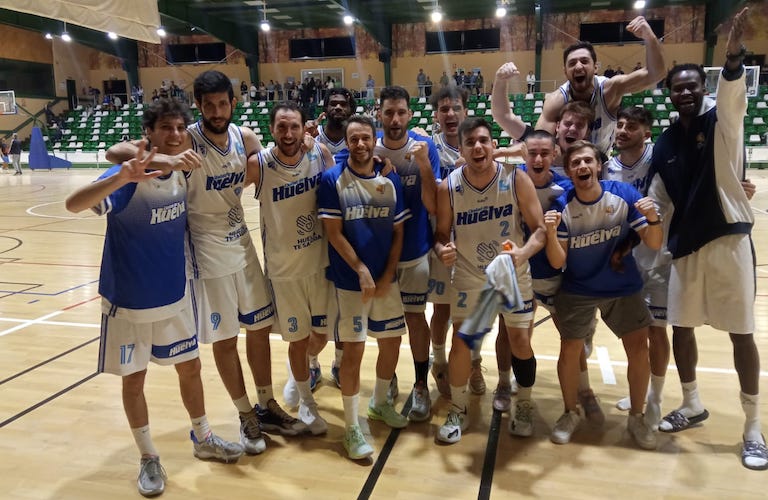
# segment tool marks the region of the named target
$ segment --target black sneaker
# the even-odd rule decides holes
[[[293,436],[310,432],[308,426],[303,422],[285,412],[274,399],[270,399],[265,408],[257,404],[255,410],[259,420],[262,432],[274,433],[278,433],[285,436]]]

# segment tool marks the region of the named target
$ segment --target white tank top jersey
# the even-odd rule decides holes
[[[455,168],[455,162],[460,156],[458,149],[448,144],[446,141],[444,133],[440,133],[432,136],[436,147],[440,161],[440,178],[435,180],[439,181],[446,178]]]
[[[337,142],[334,142],[328,138],[324,131],[323,125],[318,125],[317,129],[318,131],[318,136],[314,139],[318,142],[325,145],[334,156],[339,152],[347,148],[347,146],[344,138]]]
[[[278,160],[276,146],[259,152],[260,181],[256,188],[256,197],[260,202],[261,212],[261,230],[265,259],[265,272],[271,280],[288,280],[312,275],[323,270],[328,265],[327,244],[323,237],[322,225],[317,216],[317,192],[322,174],[326,167],[320,146],[316,143],[312,150],[304,154],[296,164],[290,165]]]
[[[246,176],[247,158],[242,133],[236,125],[230,124],[228,131],[228,145],[223,151],[204,135],[200,121],[188,128],[194,150],[203,157],[202,167],[187,173],[188,185],[188,223],[190,231],[188,237],[188,253],[191,277],[207,279],[229,275],[243,269],[248,263],[258,259],[245,221],[241,198]]]
[[[595,112],[595,120],[591,134],[591,142],[597,146],[604,154],[609,155],[613,147],[615,128],[617,120],[616,116],[608,111],[604,98],[604,84],[609,78],[595,75],[594,80],[594,90],[592,96],[590,97],[589,104]],[[570,82],[566,81],[559,89],[564,99],[564,103],[567,103],[573,99],[571,95]]]
[[[611,180],[628,183],[637,189],[643,196],[647,196],[651,181],[651,161],[653,148],[653,144],[646,144],[642,155],[633,165],[626,165],[620,160],[618,155],[611,158],[604,164],[603,175],[603,180]]]
[[[454,266],[453,281],[456,287],[463,290],[477,290],[483,288],[486,281],[485,268],[503,250],[502,245],[505,240],[509,240],[522,247],[524,243],[524,237],[520,210],[515,188],[517,169],[515,165],[502,164],[495,162],[496,174],[491,182],[482,190],[478,190],[467,181],[464,175],[465,165],[455,170],[447,177],[453,213],[453,226],[454,240],[457,250],[457,260]],[[529,272],[528,261],[515,271],[519,274]]]

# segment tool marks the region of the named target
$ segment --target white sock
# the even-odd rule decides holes
[[[211,431],[206,415],[196,418],[191,419],[194,434],[198,442],[204,441],[209,435]]]
[[[662,400],[662,394],[665,381],[665,376],[658,376],[651,374],[650,379],[650,383],[648,387],[647,397],[647,401],[658,404],[660,405]]]
[[[472,361],[478,360],[482,360],[481,353],[481,342],[476,342],[474,347],[471,352],[471,357]]]
[[[442,344],[438,345],[433,343],[432,346],[432,350],[434,357],[434,363],[441,364],[447,364],[446,349],[446,345]]]
[[[532,392],[533,386],[529,387],[518,386],[517,402],[518,401],[530,401],[531,399]]]
[[[359,393],[351,396],[342,396],[343,402],[345,426],[348,428],[354,425],[359,425],[358,418],[359,399],[360,399]]]
[[[579,377],[579,381],[578,390],[580,391],[592,389],[591,388],[588,369],[580,372]]]
[[[457,411],[466,415],[467,411],[468,395],[467,386],[455,386],[451,385],[450,388],[451,394],[452,410]]]
[[[392,379],[381,379],[377,377],[375,383],[373,395],[374,405],[379,406],[383,405],[387,403],[387,393]]]
[[[247,393],[240,398],[232,401],[235,406],[240,413],[247,413],[254,409],[253,408],[247,395]]]
[[[265,408],[267,407],[267,403],[271,400],[274,399],[273,390],[271,385],[267,386],[256,386],[259,405]]]
[[[148,425],[138,428],[132,428],[131,431],[137,446],[142,456],[159,456],[159,454],[155,448],[152,441],[150,431]]]
[[[499,385],[507,386],[507,387],[511,386],[511,370],[506,370],[504,371],[499,371]]]
[[[320,367],[318,357],[317,355],[308,355],[309,366],[314,368],[315,367]]]
[[[761,432],[761,428],[759,416],[759,395],[750,395],[740,392],[741,405],[745,415],[744,434],[744,439],[748,441],[756,441],[762,443],[763,439]]]
[[[697,383],[694,379],[694,381],[681,384],[683,392],[683,401],[680,409],[679,410],[685,417],[692,417],[700,414],[703,412],[704,408],[699,398],[697,386]]]
[[[314,403],[314,398],[310,388],[310,382],[308,378],[306,381],[297,381],[296,384],[299,393],[300,399],[303,403],[308,404]]]

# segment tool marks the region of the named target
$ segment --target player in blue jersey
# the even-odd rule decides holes
[[[518,286],[524,302],[521,311],[502,310],[514,360],[513,364],[519,388],[514,417],[510,421],[510,432],[519,436],[530,436],[533,432],[533,406],[531,395],[536,373],[536,360],[530,343],[529,330],[533,315],[533,294],[528,259],[544,246],[544,228],[542,211],[531,179],[513,165],[500,164],[493,159],[494,143],[491,137],[491,126],[483,118],[467,118],[459,128],[461,152],[467,163],[454,171],[438,186],[438,206],[435,250],[445,266],[453,266],[453,283],[457,297],[451,308],[454,332],[449,360],[449,372],[452,405],[445,423],[438,431],[437,440],[448,443],[458,442],[469,424],[467,384],[471,369],[470,351],[467,345],[458,335],[461,324],[471,313],[486,282],[485,269],[502,250],[504,245],[511,245],[510,255],[514,264]],[[524,242],[523,223],[531,229],[531,236]]]
[[[156,496],[164,491],[166,476],[150,434],[148,410],[144,392],[144,384],[149,360],[161,365],[174,365],[178,374],[182,400],[191,420],[195,457],[214,458],[227,462],[237,460],[244,451],[239,444],[226,442],[211,432],[205,412],[195,320],[185,273],[184,238],[186,223],[186,183],[181,172],[166,172],[148,169],[155,152],[172,155],[183,152],[187,126],[191,120],[188,108],[178,101],[163,99],[151,104],[144,112],[142,120],[152,153],[145,153],[146,141],[141,141],[135,158],[107,170],[97,181],[74,192],[66,200],[67,210],[78,212],[91,208],[98,214],[108,216],[99,288],[102,299],[102,320],[99,371],[122,375],[122,400],[128,422],[141,455],[138,489],[143,496]],[[200,165],[200,158],[192,152],[186,156],[191,167]]]
[[[409,415],[410,420],[420,422],[430,418],[431,402],[427,385],[429,362],[430,331],[425,314],[429,277],[429,253],[432,246],[432,232],[428,214],[435,214],[435,203],[436,180],[439,176],[440,162],[433,142],[429,139],[408,131],[408,125],[413,113],[409,108],[410,98],[408,93],[403,87],[391,86],[382,89],[380,93],[380,118],[383,128],[383,136],[377,140],[374,155],[390,160],[399,176],[403,189],[405,206],[410,212],[411,217],[405,222],[403,247],[398,268],[398,281],[404,306],[415,370],[415,381]],[[396,396],[396,377],[392,395]]]
[[[236,103],[230,78],[218,71],[205,71],[196,77],[193,85],[195,101],[201,113],[201,120],[189,126],[185,146],[192,147],[203,159],[201,168],[186,172],[188,191],[188,259],[194,303],[200,323],[199,340],[203,343],[211,343],[220,377],[239,414],[241,429],[241,442],[248,454],[259,454],[267,447],[261,430],[291,435],[307,432],[306,424],[284,412],[274,398],[271,376],[270,328],[274,321],[274,309],[257,255],[246,224],[241,199],[242,191],[248,183],[247,157],[262,148],[258,138],[248,127],[238,127],[231,123]],[[258,403],[254,408],[247,393],[237,346],[238,335],[243,326],[246,330],[246,351],[249,365],[256,385]],[[186,158],[182,155],[156,155],[152,165],[164,168],[180,164],[183,169]],[[125,142],[110,148],[107,158],[119,160],[135,153],[135,145]]]
[[[651,318],[640,292],[644,284],[631,253],[623,256],[621,270],[610,264],[617,244],[626,238],[630,231],[635,231],[649,248],[660,249],[662,242],[661,222],[652,199],[644,197],[628,184],[598,180],[601,169],[600,151],[594,144],[579,140],[569,148],[564,157],[565,167],[575,187],[557,201],[554,208],[546,213],[547,235],[546,255],[553,268],[564,268],[561,288],[554,301],[557,312],[561,342],[558,371],[565,409],[552,431],[551,440],[557,443],[568,443],[580,420],[578,409],[579,358],[584,349],[584,339],[592,333],[595,314],[598,309],[609,328],[621,339],[628,358],[628,379],[632,404],[627,428],[635,441],[643,449],[656,449],[656,434],[643,418],[643,407],[650,373],[647,336]]]
[[[319,214],[329,241],[329,260],[328,277],[334,282],[336,302],[334,309],[334,337],[343,342],[343,361],[340,368],[340,378],[346,428],[343,443],[350,459],[362,459],[370,456],[374,450],[366,441],[358,424],[360,370],[366,337],[376,338],[379,348],[374,391],[368,406],[368,418],[383,421],[393,429],[407,426],[407,419],[396,411],[387,394],[398,360],[401,337],[405,332],[405,321],[396,274],[403,241],[403,223],[409,217],[398,175],[393,172],[383,176],[380,172],[382,165],[374,160],[375,128],[370,118],[356,115],[347,120],[345,135],[350,155],[347,160],[324,172],[318,192]]]
[[[511,137],[522,141],[521,152],[526,161],[524,168],[533,181],[542,209],[546,212],[561,193],[572,187],[570,180],[561,174],[562,168],[553,166],[562,162],[560,151],[566,150],[569,144],[587,137],[595,112],[584,103],[579,101],[569,102],[562,107],[557,125],[558,136],[554,138],[545,130],[535,131],[511,110],[507,92],[507,82],[520,73],[513,61],[502,65],[496,72],[492,100],[492,110],[494,118]],[[558,322],[554,306],[554,297],[560,286],[561,273],[550,266],[544,252],[540,251],[530,260],[536,304],[540,304],[549,311],[556,326]],[[604,423],[605,417],[590,384],[587,360],[588,355],[591,351],[592,334],[585,345],[585,351],[580,357],[578,400],[587,420],[598,427]],[[494,395],[494,408],[500,411],[507,411],[511,403],[511,396],[517,392],[517,384],[509,377],[511,362],[509,356],[498,354],[510,351],[506,335],[497,336],[496,348],[499,373],[499,384]]]
[[[344,135],[344,122],[355,112],[357,104],[355,98],[348,89],[341,87],[336,87],[329,90],[325,100],[323,115],[327,118],[325,123],[320,125],[320,118],[306,122],[306,131],[313,136],[318,143],[325,145],[334,157],[335,162],[341,162],[348,156],[348,152]],[[331,375],[337,387],[341,387],[338,374],[343,354],[342,344],[336,341],[334,359],[331,366]],[[312,369],[320,373],[320,365],[316,354],[310,348],[309,356]]]
[[[754,219],[747,195],[740,183],[744,175],[743,118],[747,109],[744,60],[745,50],[742,41],[748,11],[746,7],[734,17],[728,38],[726,60],[719,78],[715,107],[708,109],[704,104],[705,74],[697,64],[682,64],[671,69],[666,80],[672,103],[680,115],[678,120],[660,136],[654,148],[653,167],[660,175],[675,207],[669,230],[668,247],[673,259],[669,287],[668,321],[679,328],[673,332],[673,351],[683,390],[683,403],[678,409],[665,416],[659,428],[667,432],[680,431],[707,418],[708,413],[699,399],[696,381],[697,346],[693,328],[706,322],[718,330],[728,331],[733,348],[734,365],[739,377],[741,405],[745,415],[741,460],[745,467],[758,470],[768,469],[768,448],[762,435],[759,414],[759,353],[754,340],[754,312],[755,280],[754,255],[750,236]]]
[[[558,116],[563,105],[571,101],[580,101],[588,103],[595,111],[596,119],[591,131],[591,139],[599,148],[604,155],[609,154],[613,146],[613,139],[617,112],[624,94],[636,92],[653,87],[664,77],[665,65],[661,44],[644,17],[638,16],[627,25],[626,30],[644,41],[646,49],[646,63],[645,67],[627,74],[618,75],[611,78],[596,75],[597,65],[597,58],[595,50],[590,42],[578,42],[566,48],[563,55],[564,71],[567,81],[560,87],[546,96],[542,113],[537,121],[536,128],[542,128],[554,133]]]
[[[310,368],[308,354],[312,354],[315,359],[326,343],[327,307],[330,284],[324,275],[327,262],[327,246],[317,215],[317,191],[321,176],[326,167],[333,164],[333,157],[326,147],[318,142],[311,151],[302,151],[305,118],[302,111],[294,101],[278,102],[270,112],[270,130],[276,145],[250,157],[248,161],[249,180],[256,184],[256,197],[260,202],[261,232],[265,258],[265,274],[269,280],[277,317],[277,328],[285,341],[289,341],[289,379],[284,392],[287,404],[292,407],[299,406],[299,416],[314,435],[325,433],[328,425],[319,414],[312,392],[320,377],[319,365],[315,368]]]

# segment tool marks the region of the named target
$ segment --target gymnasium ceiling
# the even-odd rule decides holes
[[[482,18],[493,18],[498,3],[505,3],[509,15],[533,15],[536,4],[541,5],[541,14],[556,13],[597,9],[626,10],[628,18],[634,14],[634,0],[436,0],[339,0],[266,0],[266,15],[273,29],[288,30],[343,26],[342,17],[347,11],[356,18],[356,22],[385,47],[391,47],[391,26],[395,24],[427,22],[436,2],[447,20]],[[257,31],[264,15],[263,0],[157,0],[163,27],[172,35],[186,35],[203,32],[207,33],[248,53],[258,53]],[[711,0],[648,0],[646,7],[685,5],[707,5],[707,26],[714,27],[731,15],[744,0],[723,1]],[[59,32],[61,23],[56,20],[37,17],[0,8],[0,22],[42,32]],[[84,44],[120,56],[119,44],[107,42],[103,33],[71,25],[69,30],[75,39]]]

